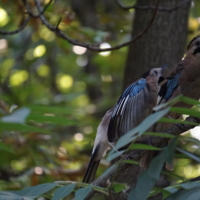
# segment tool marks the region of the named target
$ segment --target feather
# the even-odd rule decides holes
[[[146,79],[142,78],[128,87],[120,97],[117,102],[114,109],[109,125],[108,132],[108,138],[109,142],[113,142],[117,140],[120,136],[125,134],[128,131],[133,128],[136,123],[137,125],[137,121],[134,121],[137,119],[136,116],[137,113],[135,113],[137,109],[136,108],[138,95],[143,91],[146,85]]]

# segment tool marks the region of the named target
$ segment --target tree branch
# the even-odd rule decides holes
[[[113,176],[114,177],[116,173],[119,173],[124,171],[132,165],[127,163],[121,162],[125,159],[120,159],[120,161],[114,164],[111,171],[104,176],[102,178],[101,176],[95,180],[93,181],[92,185],[98,186],[101,187],[105,187],[109,184],[107,184],[108,180],[111,180]],[[176,136],[195,127],[195,125],[183,124],[173,124],[169,129],[165,131],[165,133]],[[132,150],[134,151],[130,151],[126,156],[127,157],[130,159],[138,161],[143,157],[146,152],[145,150]],[[151,142],[153,146],[157,146],[167,139],[166,138],[160,137],[152,136]],[[187,117],[185,121],[192,122],[200,124],[200,118],[193,117],[189,116],[191,117]],[[85,199],[85,200],[89,200],[96,192],[97,191],[92,191]]]
[[[129,41],[123,43],[114,47],[102,49],[98,47],[100,45],[98,44],[90,44],[81,42],[71,38],[67,35],[61,30],[57,27],[53,26],[48,22],[43,14],[42,9],[40,5],[38,0],[34,0],[37,8],[39,12],[39,16],[43,24],[50,30],[54,32],[57,36],[66,40],[70,43],[74,45],[76,45],[84,47],[90,50],[101,52],[106,51],[110,51],[122,48],[123,47],[129,45],[133,43],[138,39],[144,34],[146,33],[151,26],[156,16],[157,12],[157,10],[160,0],[157,0],[157,4],[156,5],[155,10],[151,19],[149,23],[146,28],[134,37]]]
[[[25,0],[23,0],[24,3],[27,11],[26,10],[26,14],[30,15],[27,18],[23,23],[21,27],[13,31],[0,31],[0,34],[5,35],[9,35],[17,33],[24,29],[32,17],[35,18],[39,17],[42,22],[47,28],[53,32],[59,37],[65,40],[74,45],[76,45],[84,47],[90,50],[101,52],[105,51],[109,51],[116,50],[134,43],[135,41],[141,37],[146,33],[153,23],[157,13],[160,0],[157,0],[157,3],[155,7],[154,8],[155,10],[150,21],[145,29],[139,33],[129,41],[123,43],[110,48],[107,48],[103,49],[99,48],[99,44],[91,44],[78,41],[70,37],[61,30],[60,31],[59,27],[60,19],[56,26],[51,25],[47,20],[44,15],[44,13],[47,7],[51,4],[52,0],[50,0],[48,4],[42,9],[42,8],[40,5],[39,0],[34,0],[34,1],[39,13],[38,15],[33,14],[30,9],[28,2]]]
[[[26,26],[30,20],[31,18],[30,14],[23,22],[21,26],[17,29],[12,31],[6,31],[0,30],[0,34],[3,35],[11,35],[21,32]]]
[[[149,10],[153,10],[157,8],[154,6],[137,6],[139,5],[126,6],[119,0],[115,0],[118,5],[123,9],[125,10],[134,9]],[[158,7],[158,11],[163,11],[170,12],[176,10],[185,4],[189,2],[191,2],[191,0],[183,0],[183,1],[174,6],[170,8],[160,7]]]

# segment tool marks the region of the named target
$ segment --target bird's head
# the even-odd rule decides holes
[[[146,82],[151,82],[161,84],[167,80],[165,78],[162,74],[162,72],[163,68],[153,68],[149,70],[143,74],[142,78],[144,78],[148,81]]]
[[[186,54],[190,54],[191,56],[191,54],[196,57],[200,59],[200,35],[197,36],[191,40],[192,41],[188,44],[187,49],[187,50]]]

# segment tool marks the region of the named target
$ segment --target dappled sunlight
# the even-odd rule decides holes
[[[81,141],[85,138],[84,137],[82,133],[77,133],[74,135],[74,139],[77,141]]]
[[[81,107],[82,106],[87,106],[89,102],[88,96],[86,95],[80,95],[80,96],[75,99],[74,99],[72,103],[74,104],[72,105],[79,106]]]
[[[46,65],[41,65],[37,68],[37,72],[39,76],[44,77],[45,77],[49,75],[50,71],[49,67]]]
[[[111,48],[111,45],[107,43],[102,43],[100,46],[101,49]],[[105,57],[110,55],[111,53],[111,51],[107,51],[99,53],[101,56],[105,56]]]
[[[6,59],[5,61],[1,63],[1,70],[2,68],[1,72],[1,76],[4,77],[5,76],[6,77],[9,73],[9,72],[14,64],[14,60],[12,59]]]
[[[59,147],[57,151],[57,154],[59,158],[66,158],[67,151],[66,148],[62,147]]]
[[[34,48],[33,50],[32,48],[28,50],[25,55],[27,60],[33,60],[34,58]]]
[[[198,126],[190,130],[191,135],[195,138],[199,140],[200,140],[200,127]]]
[[[44,174],[43,173],[43,168],[37,166],[37,167],[34,168],[34,170],[35,174],[40,175]]]
[[[78,55],[80,55],[84,54],[87,50],[86,48],[79,46],[73,46],[73,52]]]
[[[20,171],[26,169],[27,165],[27,160],[25,158],[22,160],[12,160],[11,163],[11,167],[15,170]]]
[[[40,37],[45,40],[49,42],[54,40],[55,38],[55,34],[45,27],[44,26],[42,27],[41,28],[39,32]]]
[[[58,74],[56,78],[56,81],[59,87],[59,88],[63,89],[67,89],[71,87],[72,87],[73,83],[73,79],[70,75],[64,74]]]
[[[85,109],[87,113],[91,114],[95,113],[97,109],[96,110],[96,105],[92,104],[90,104],[86,106]]]
[[[16,86],[20,85],[25,81],[28,79],[29,75],[27,71],[23,70],[16,70],[11,76],[10,78],[10,82],[11,86]]]
[[[87,65],[88,63],[88,58],[85,56],[78,56],[76,60],[76,64],[81,67],[83,67]]]
[[[34,57],[41,57],[45,54],[46,50],[46,47],[44,45],[40,45],[36,47],[33,52]]]
[[[74,87],[76,91],[85,91],[87,86],[85,82],[81,81],[77,81],[76,83],[75,81]]]
[[[112,81],[112,76],[110,75],[101,75],[101,79],[105,82],[112,82],[113,80]]]
[[[0,52],[2,52],[6,51],[7,47],[8,47],[7,40],[5,39],[0,39]]]
[[[9,22],[9,18],[7,13],[4,9],[0,7],[0,27],[3,26],[4,26]]]
[[[87,134],[91,134],[93,131],[93,127],[91,126],[85,126],[83,129],[84,133]]]
[[[189,18],[188,25],[189,32],[190,31],[194,31],[198,30],[200,24],[198,20],[198,18]]]

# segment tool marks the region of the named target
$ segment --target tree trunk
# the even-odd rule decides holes
[[[143,36],[130,46],[127,58],[124,74],[123,86],[124,88],[140,77],[146,71],[151,68],[156,68],[168,63],[171,64],[175,64],[180,61],[184,53],[185,46],[186,42],[187,30],[188,15],[190,6],[190,3],[186,3],[181,5],[178,9],[169,12],[165,11],[158,10],[157,15],[152,25],[147,32]],[[133,37],[145,28],[148,24],[155,10],[149,9],[136,9],[133,22],[133,28],[132,35]],[[116,181],[121,182],[127,183],[130,187],[129,191],[134,187],[141,172],[144,171],[138,166],[134,165],[123,174],[118,174]],[[167,0],[163,1],[160,1],[159,7],[171,8],[183,1],[177,0]],[[147,5],[155,6],[156,2],[155,0],[138,0],[137,3],[138,6],[149,6]],[[161,180],[156,184],[160,187],[164,187],[168,185],[168,181],[161,176]],[[128,199],[123,193],[120,197],[119,193],[114,199],[123,200]],[[162,199],[162,195],[157,195],[148,199],[154,200],[154,199],[158,200]]]
[[[123,86],[124,88],[140,77],[146,71],[150,68],[156,68],[168,63],[169,64],[174,64],[181,60],[183,55],[186,41],[187,32],[188,12],[189,14],[190,3],[186,3],[181,5],[178,9],[170,11],[166,11],[158,10],[156,17],[152,25],[146,33],[134,43],[129,47],[129,50],[125,68]],[[134,18],[133,23],[133,27],[132,36],[134,36],[144,29],[148,24],[155,10],[149,9],[136,9]],[[159,7],[170,8],[185,0],[161,0],[159,6]],[[157,0],[138,0],[137,6],[146,6],[150,5],[155,6]]]

